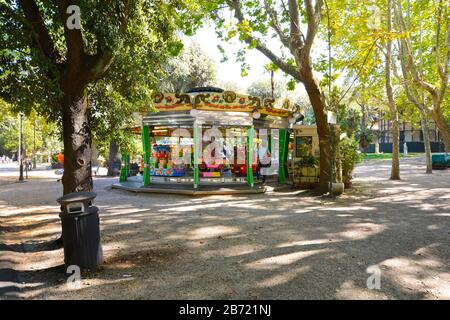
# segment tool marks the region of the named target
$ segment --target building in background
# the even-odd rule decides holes
[[[423,153],[425,152],[423,131],[420,124],[415,125],[407,122],[400,123],[400,152],[404,152],[404,144],[406,141],[408,153]],[[392,128],[390,120],[384,119],[381,116],[377,127],[378,128],[377,132],[379,147],[379,151],[385,153],[392,153]],[[444,145],[441,133],[439,131],[434,121],[429,121],[429,130],[431,149],[432,153],[444,152]],[[375,144],[372,144],[367,148],[366,152],[371,153],[375,153]]]

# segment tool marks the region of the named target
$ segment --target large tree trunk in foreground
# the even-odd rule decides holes
[[[63,184],[64,194],[82,191],[93,191],[93,184],[91,170],[91,132],[89,122],[87,99],[82,93],[65,93],[62,101],[63,115],[63,129],[64,151],[64,169]]]
[[[313,75],[312,70],[308,69],[309,70],[302,70],[303,83],[307,92],[314,111],[319,139],[320,155],[320,191],[323,193],[327,193],[330,174],[329,162],[331,153],[330,136],[329,128],[327,118],[325,111],[325,103],[323,102],[321,93],[317,82]]]
[[[121,161],[121,159],[119,151],[119,146],[117,142],[113,140],[111,141],[110,142],[109,154],[108,165],[108,170],[107,175],[110,176],[115,176],[119,175],[120,167],[114,166],[114,164],[122,162]]]
[[[444,116],[440,107],[435,106],[432,112],[432,117],[436,124],[443,138],[445,149],[446,152],[450,152],[450,125],[446,120]]]

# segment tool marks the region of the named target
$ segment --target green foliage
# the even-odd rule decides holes
[[[81,11],[81,30],[85,53],[93,55],[106,51],[113,51],[114,58],[113,62],[104,78],[88,85],[86,94],[91,95],[92,125],[93,130],[101,134],[112,132],[111,128],[119,128],[125,125],[132,112],[145,108],[150,109],[149,103],[152,90],[163,73],[162,64],[169,58],[178,54],[183,46],[176,34],[178,30],[191,34],[201,23],[202,11],[197,1],[163,0],[150,1],[146,0],[127,1],[123,0],[100,1],[92,0],[81,0],[77,3]],[[1,0],[0,5],[0,27],[2,31],[0,38],[0,97],[12,105],[15,111],[23,110],[27,115],[33,109],[50,121],[61,122],[61,107],[60,103],[62,95],[59,80],[59,70],[41,51],[35,44],[30,27],[26,22],[17,0]],[[55,2],[36,0],[37,4],[51,38],[55,44],[58,63],[63,67],[67,62],[67,47],[62,24]]]
[[[255,82],[248,87],[247,92],[250,95],[258,97],[269,98],[272,96],[272,92],[271,83],[270,79],[263,79]],[[281,81],[275,81],[274,99],[278,99],[283,98],[287,96],[286,91],[286,84]]]
[[[268,72],[275,72],[279,71],[279,67],[275,64],[272,62],[268,63],[264,66],[264,69]]]
[[[376,142],[378,138],[376,131],[373,130],[368,128],[364,128],[366,129],[361,129],[361,130],[358,135],[361,147],[364,149],[368,147],[371,144]]]
[[[401,3],[408,32],[401,32],[397,23],[393,24],[393,32],[387,32],[386,13],[386,0],[327,0],[329,11],[324,11],[325,20],[330,15],[332,55],[332,74],[328,75],[328,52],[324,49],[315,60],[315,68],[323,74],[321,84],[323,89],[327,87],[331,78],[332,83],[339,83],[342,97],[348,90],[347,99],[352,100],[358,100],[360,106],[364,105],[368,114],[374,111],[381,111],[389,117],[385,87],[384,61],[385,47],[387,40],[393,40],[394,72],[393,84],[394,88],[394,98],[400,114],[400,121],[410,122],[414,125],[420,123],[420,115],[415,106],[409,102],[402,85],[405,80],[408,87],[415,88],[420,96],[424,91],[410,79],[403,79],[400,64],[395,56],[400,57],[398,41],[407,37],[411,39],[412,60],[418,71],[422,67],[424,80],[437,88],[441,87],[436,60],[445,61],[446,47],[445,36],[449,27],[448,20],[450,0],[444,0],[437,2],[422,0],[393,0],[394,7]],[[447,91],[446,98],[440,107],[449,122],[450,107]],[[327,44],[328,38],[328,23],[323,23],[320,32],[321,39]],[[425,104],[430,111],[432,106],[430,95],[426,93]],[[441,19],[440,37],[436,36],[438,19]],[[422,51],[423,64],[420,63],[420,55]],[[366,128],[361,128],[362,135]],[[419,29],[423,29],[422,36]],[[441,54],[438,60],[437,53]],[[409,62],[407,67],[412,67]]]
[[[340,141],[340,151],[342,166],[342,175],[344,183],[350,182],[353,178],[353,172],[356,164],[362,160],[362,156],[358,150],[359,144],[358,140],[353,137],[345,138]]]
[[[301,160],[296,161],[296,165],[300,166],[301,167],[315,167],[317,168],[319,164],[319,160],[318,158],[313,156],[314,155],[304,155],[304,156],[299,159]]]
[[[211,86],[215,85],[217,81],[216,66],[213,60],[202,51],[201,47],[194,42],[191,46],[184,48],[180,55],[170,60],[165,66],[166,77],[159,83],[159,90],[169,92],[174,92],[178,93],[183,92],[195,87]]]
[[[33,152],[34,147],[35,145],[38,152],[46,153],[52,150],[61,150],[60,136],[58,131],[54,124],[46,122],[42,117],[39,117],[33,112],[30,116],[24,116],[22,124],[23,128],[23,146],[24,154],[30,156]],[[12,155],[19,151],[19,119],[18,114],[12,113],[5,109],[0,120],[0,155],[5,154]]]

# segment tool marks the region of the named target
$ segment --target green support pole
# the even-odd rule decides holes
[[[123,163],[121,165],[119,177],[119,182],[123,182],[125,181],[123,177],[124,177],[124,172],[123,174],[124,170]],[[122,158],[122,163],[123,161],[123,156]]]
[[[198,127],[196,123],[194,123],[193,131],[194,147],[194,188],[198,188],[199,182],[199,142],[198,140],[199,136]]]
[[[143,126],[142,133],[142,139],[144,155],[144,163],[143,178],[143,182],[144,186],[146,186],[150,185],[150,158],[149,137],[149,126]]]
[[[254,185],[254,178],[252,166],[253,160],[253,152],[254,132],[254,127],[252,126],[248,128],[247,133],[247,159],[246,163],[247,169],[247,182],[248,186],[253,187]]]
[[[288,133],[286,129],[280,129],[279,132],[279,174],[278,172],[279,179],[279,183],[283,185],[286,181],[287,173],[287,168],[286,164],[287,162],[288,144]]]
[[[124,182],[127,181],[128,172],[127,165],[127,155],[124,153],[122,153],[121,158],[122,158],[122,162],[121,167],[119,179],[120,182]]]
[[[126,177],[128,178],[130,175],[130,156],[128,153],[126,156]]]
[[[268,129],[268,149],[270,154],[272,154],[272,132],[271,130],[269,131]]]

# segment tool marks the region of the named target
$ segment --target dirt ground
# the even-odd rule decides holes
[[[61,184],[52,176],[45,178],[36,174],[29,182],[18,184],[4,172],[0,172],[0,256],[0,298],[73,299],[450,299],[450,171],[437,171],[432,175],[424,175],[424,162],[420,159],[402,159],[402,181],[394,182],[388,180],[390,163],[386,161],[364,163],[357,168],[355,187],[335,201],[301,191],[271,192],[264,195],[193,197],[136,194],[110,189],[111,178],[95,178],[95,190],[98,194],[96,205],[100,208],[102,239],[105,261],[99,269],[83,272],[80,288],[67,286],[62,251],[51,245],[60,234],[59,208],[54,200],[61,195]],[[366,287],[374,265],[381,273],[380,289],[371,290]]]

